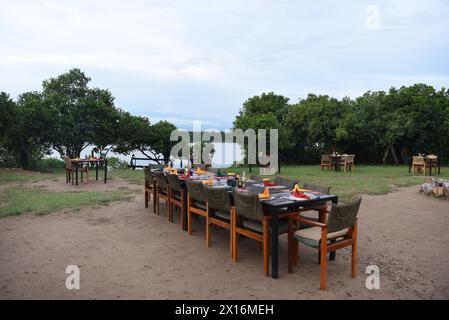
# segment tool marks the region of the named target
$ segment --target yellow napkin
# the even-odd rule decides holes
[[[196,173],[196,174],[200,175],[205,173],[207,172],[199,168],[197,168]]]
[[[202,183],[206,185],[213,185],[214,184],[214,180],[203,180]]]
[[[265,188],[263,192],[264,193],[259,194],[259,198],[262,199],[268,199],[270,197],[269,188]]]

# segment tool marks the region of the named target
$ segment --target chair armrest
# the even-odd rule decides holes
[[[301,222],[305,224],[317,227],[323,228],[327,228],[327,225],[322,223],[307,219],[304,218],[299,216],[294,216],[292,215],[288,218],[294,221]]]

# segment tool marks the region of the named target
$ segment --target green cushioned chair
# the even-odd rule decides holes
[[[174,222],[173,216],[173,212],[176,207],[180,209],[181,223],[181,227],[185,226],[184,225],[184,209],[186,204],[184,200],[184,196],[186,191],[181,182],[177,174],[167,174],[167,178],[169,186],[169,211],[170,221]]]
[[[155,172],[156,188],[156,211],[159,216],[160,212],[160,199],[164,199],[166,202],[167,207],[168,207],[169,195],[169,186],[167,178],[164,172]],[[169,220],[171,218],[169,214],[168,216]]]
[[[207,230],[207,215],[208,217],[207,208],[207,201],[206,196],[204,192],[203,183],[200,181],[188,180],[186,181],[187,193],[187,210],[188,228],[188,232],[190,236],[192,233],[192,214],[200,215],[206,218],[206,232]],[[207,243],[207,236],[206,241]]]
[[[320,289],[325,291],[326,287],[327,259],[327,253],[350,246],[352,247],[351,270],[352,277],[356,277],[357,273],[357,216],[360,206],[362,198],[358,198],[346,204],[337,205],[333,204],[328,219],[327,223],[321,223],[303,218],[299,216],[290,216],[288,227],[288,269],[291,274],[298,260],[298,242],[319,250],[321,267],[320,276]],[[310,228],[299,230],[295,230],[294,226],[295,222],[301,222],[312,226]]]
[[[155,176],[153,173],[152,169],[149,167],[145,167],[144,169],[145,181],[144,189],[145,195],[145,208],[148,208],[148,204],[151,199],[151,195],[153,198],[153,212],[156,213],[156,185]]]
[[[270,229],[269,222],[272,218],[269,216],[265,216],[261,202],[257,193],[233,191],[234,207],[231,211],[232,214],[231,219],[233,238],[233,261],[237,262],[238,258],[238,235],[242,235],[262,243],[264,267],[264,274],[268,277],[269,271],[268,259],[269,257],[269,245]],[[287,228],[283,227],[283,222],[279,219],[280,223],[279,230],[286,232]]]
[[[207,218],[206,242],[209,247],[211,243],[211,230],[210,226],[213,225],[229,230],[230,236],[230,255],[232,258],[233,252],[232,246],[231,217],[231,201],[229,192],[227,187],[222,187],[204,186],[204,192],[206,196],[207,202],[207,209],[208,213]]]

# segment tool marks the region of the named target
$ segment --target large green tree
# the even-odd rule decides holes
[[[53,135],[51,141],[54,149],[59,152],[60,156],[78,157],[82,151],[89,145],[96,142],[101,149],[105,148],[116,140],[115,131],[117,125],[118,115],[118,111],[114,104],[114,98],[108,90],[96,88],[90,88],[88,85],[91,79],[84,74],[81,70],[75,68],[66,73],[62,74],[55,78],[51,78],[43,82],[43,90],[42,94],[44,103],[48,105],[53,111],[55,115]]]
[[[289,138],[290,132],[288,127],[284,126],[285,119],[289,109],[289,105],[288,104],[289,98],[271,92],[267,93],[262,93],[262,95],[252,97],[245,101],[236,118],[233,124],[235,129],[243,129],[241,130],[253,129],[257,132],[258,129],[278,129],[278,144],[280,160],[284,159],[283,155],[292,145]],[[269,143],[269,132],[267,132],[267,143]],[[245,155],[247,152],[247,145],[245,145]]]
[[[149,159],[158,163],[167,163],[169,159],[171,148],[176,143],[170,141],[171,131],[176,130],[176,126],[166,121],[160,121],[152,125],[147,117],[134,116],[126,112],[123,112],[120,117],[117,134],[117,145],[114,151],[119,153],[128,154],[138,150]]]
[[[15,104],[4,92],[0,96],[0,103],[1,107],[0,124],[1,131],[0,136],[4,150],[8,152],[11,158],[14,157],[18,165],[23,168],[32,169],[36,167],[37,162],[45,155],[50,153],[50,139],[52,132],[53,115],[50,108],[43,102],[41,94],[37,92],[28,92],[20,95]]]

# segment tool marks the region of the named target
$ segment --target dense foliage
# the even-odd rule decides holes
[[[420,153],[426,154],[433,153],[438,155],[445,161],[449,160],[449,90],[443,89],[436,91],[432,86],[417,84],[409,87],[392,88],[387,92],[368,92],[356,99],[344,98],[340,100],[324,95],[309,94],[306,99],[302,99],[294,104],[287,104],[287,98],[271,93],[254,97],[246,101],[234,123],[234,128],[280,128],[279,157],[283,163],[317,163],[321,153],[335,152],[356,154],[358,161],[369,163],[408,163],[410,156]]]

